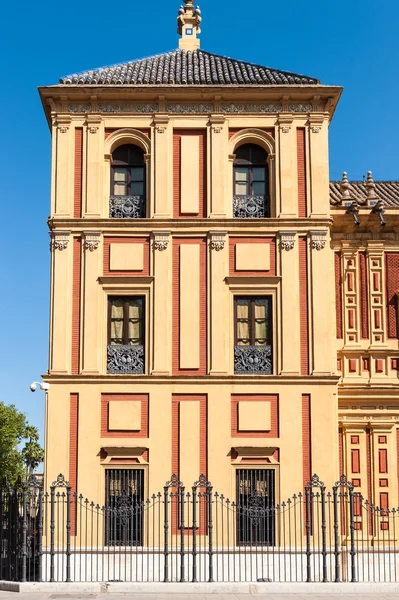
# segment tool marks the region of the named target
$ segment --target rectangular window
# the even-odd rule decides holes
[[[107,373],[121,373],[144,374],[144,366],[145,328],[145,298],[140,296],[134,297],[109,297],[108,312],[108,346],[107,369]]]
[[[235,372],[244,374],[247,373],[272,374],[272,299],[269,295],[263,297],[236,297],[234,303],[235,317],[234,321],[235,325]]]
[[[274,545],[275,541],[275,519],[274,515],[275,497],[275,471],[272,469],[239,469],[236,474],[237,522],[237,545]]]
[[[141,546],[143,543],[143,522],[144,500],[144,469],[107,469],[105,472],[106,476],[105,481],[105,546]]]

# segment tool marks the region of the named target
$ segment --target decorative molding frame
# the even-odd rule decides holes
[[[61,251],[67,249],[71,232],[72,231],[54,231],[49,233],[50,237],[51,237],[50,248],[51,251],[59,250]]]
[[[312,250],[313,249],[319,251],[325,248],[326,244],[327,236],[327,231],[318,231],[314,230],[316,231],[310,231],[311,243]]]
[[[84,247],[85,249],[90,251],[91,252],[98,249],[101,237],[101,232],[99,231],[86,231],[88,232],[83,232],[84,240]]]
[[[153,235],[153,244],[154,250],[165,251],[168,247],[169,243],[169,239],[171,235],[171,231],[156,231],[158,232],[153,232],[152,237]]]
[[[111,156],[115,148],[123,144],[134,144],[143,149],[146,155],[151,155],[151,141],[147,136],[140,131],[133,128],[123,128],[111,133],[105,141],[104,148],[104,153],[107,158],[107,155]]]
[[[209,113],[214,112],[214,104],[189,104],[171,103],[166,105],[166,112],[173,114],[186,114]]]
[[[225,246],[227,241],[227,232],[223,231],[214,231],[209,233],[210,246],[211,250],[219,251],[223,249],[224,249]]]
[[[231,103],[227,104],[222,104],[220,108],[222,112],[229,113],[278,113],[283,111],[283,105],[279,103],[277,104],[238,104]]]
[[[288,251],[293,250],[295,245],[296,235],[296,231],[281,231],[280,234],[280,245],[281,249]]]

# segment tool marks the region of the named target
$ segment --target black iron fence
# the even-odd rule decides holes
[[[204,475],[188,489],[174,475],[159,493],[144,500],[143,475],[127,477],[116,471],[107,478],[107,500],[103,507],[72,491],[61,474],[47,492],[34,476],[11,487],[5,481],[0,490],[0,575],[3,580],[66,582],[72,581],[195,582],[260,582],[340,582],[396,582],[399,578],[398,508],[383,509],[373,505],[361,496],[344,476],[328,491],[316,475],[304,490],[279,504],[274,501],[274,477],[270,474],[255,476],[248,470],[238,475],[236,500],[232,501],[215,491]]]

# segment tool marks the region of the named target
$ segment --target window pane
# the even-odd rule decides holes
[[[121,168],[114,168],[114,195],[126,195],[127,169]]]
[[[253,178],[254,181],[264,181],[265,179],[265,169],[263,168],[254,167],[252,170]]]
[[[124,314],[123,307],[123,300],[117,299],[112,301],[111,312],[111,335],[110,333],[111,341],[110,339],[111,345],[116,345],[123,344],[123,318]]]
[[[247,168],[245,167],[237,167],[236,165],[235,170],[235,178],[236,182],[241,181],[247,181],[249,172]]]
[[[267,341],[267,317],[268,319],[267,300],[265,299],[255,299],[254,302],[255,331],[255,345],[266,345]]]
[[[235,188],[235,195],[246,195],[247,193],[247,184],[245,183],[236,183]]]
[[[255,182],[255,180],[252,184],[252,191],[253,195],[265,195],[265,182]]]
[[[130,300],[128,305],[129,315],[128,313],[129,321],[129,345],[142,345],[142,326],[143,304],[142,299],[138,298]]]
[[[133,196],[140,196],[144,195],[144,182],[132,182],[130,185],[130,195]]]
[[[123,168],[115,168],[114,171],[114,181],[117,182],[126,182],[127,178],[127,170]]]
[[[242,299],[238,299],[236,302],[236,308],[237,330],[237,345],[250,345],[250,325],[249,320],[250,308],[250,304],[249,300]]]
[[[131,181],[144,181],[144,168],[138,167],[131,169]]]

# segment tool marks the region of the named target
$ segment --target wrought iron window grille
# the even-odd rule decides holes
[[[270,217],[270,198],[266,195],[233,195],[233,218],[266,218]]]
[[[107,350],[107,374],[144,374],[145,370],[145,354],[143,345],[108,345]]]
[[[234,352],[234,370],[235,374],[247,374],[272,375],[272,346],[268,345],[262,346],[240,346],[236,345]]]
[[[114,195],[109,197],[109,210],[110,218],[137,219],[146,217],[146,200],[144,195],[134,196],[116,196]]]

